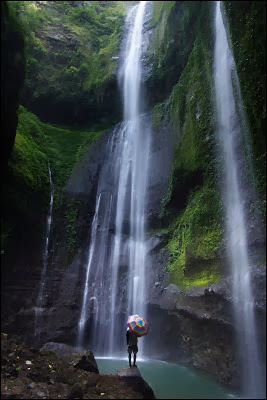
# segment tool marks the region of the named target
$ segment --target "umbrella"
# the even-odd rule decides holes
[[[134,333],[139,337],[146,335],[148,333],[148,329],[149,329],[148,325],[144,318],[140,317],[140,316],[136,314],[134,315],[130,315],[128,318],[127,324],[130,330]]]

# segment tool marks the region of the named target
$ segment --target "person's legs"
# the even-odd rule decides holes
[[[134,361],[133,366],[136,367],[136,353],[134,353]]]
[[[132,352],[130,348],[128,346],[128,351],[129,355],[128,353],[129,359],[129,367],[131,367],[131,354]]]

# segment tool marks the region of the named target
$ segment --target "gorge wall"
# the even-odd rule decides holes
[[[150,325],[150,339],[146,345],[148,354],[161,358],[192,364],[215,375],[220,382],[234,386],[240,385],[236,363],[235,330],[232,314],[229,268],[226,262],[223,208],[219,194],[221,160],[216,152],[213,68],[213,2],[151,2],[147,8],[144,35],[150,40],[143,61],[147,113],[144,117],[153,130],[147,207],[148,227],[147,300]],[[105,161],[104,147],[113,128],[103,131],[106,126],[111,126],[120,120],[121,105],[116,78],[116,59],[124,15],[117,10],[121,19],[113,33],[114,43],[103,43],[102,52],[87,53],[81,30],[71,31],[72,24],[62,29],[60,21],[41,27],[37,20],[34,28],[38,44],[28,61],[30,70],[24,90],[23,104],[45,122],[71,124],[88,119],[96,125],[102,117],[101,132],[89,140],[82,135],[77,143],[83,143],[83,155],[72,159],[63,175],[59,172],[62,167],[51,147],[47,151],[47,142],[40,140],[39,145],[43,153],[34,161],[42,166],[49,158],[57,189],[52,224],[47,275],[42,316],[41,342],[54,341],[75,344],[84,281],[99,172]],[[252,278],[258,328],[263,358],[265,353],[265,297],[266,291],[265,230],[265,155],[263,146],[266,121],[264,85],[266,77],[262,55],[266,47],[259,27],[266,32],[265,3],[247,2],[239,8],[238,19],[234,18],[237,2],[225,2],[231,36],[251,138],[256,175],[258,199],[253,196],[253,187],[247,191],[246,203],[250,256],[253,261]],[[34,305],[38,294],[42,265],[42,241],[45,230],[45,216],[49,195],[49,186],[44,166],[37,195],[19,211],[24,218],[16,222],[15,252],[2,255],[5,273],[3,300],[3,330],[29,343],[34,344],[33,326],[35,316]],[[96,73],[89,80],[91,87],[76,92],[76,87],[84,85],[93,70],[97,71],[98,65],[107,78],[103,83]],[[32,126],[30,135],[37,136],[39,130],[48,135],[51,131],[37,118]],[[80,47],[82,60],[73,65],[69,62]],[[121,281],[125,282],[127,269],[122,256],[121,267]],[[62,66],[66,68],[64,81],[56,81]],[[246,63],[245,59],[253,43],[255,49]],[[72,87],[63,88],[69,75]],[[85,15],[87,26],[94,16]],[[84,56],[91,62],[81,67]],[[25,212],[35,205],[37,213]],[[157,330],[159,324],[164,326],[164,333]],[[246,32],[243,40],[238,32]],[[253,82],[247,87],[247,77]],[[19,186],[15,179],[14,190]],[[53,2],[48,2],[53,12]],[[36,89],[31,83],[36,80]],[[73,89],[76,96],[70,97]],[[92,67],[88,74],[88,64]]]

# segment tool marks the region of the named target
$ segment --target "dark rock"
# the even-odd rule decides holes
[[[264,312],[266,311],[266,265],[259,265],[257,266],[252,268],[251,271],[251,277],[253,293],[256,305],[256,307]]]
[[[25,70],[24,43],[23,35],[17,19],[11,14],[10,14],[8,5],[6,1],[1,1],[1,57],[4,61],[1,65],[1,133],[1,170],[6,174],[7,164],[14,145],[18,120],[17,112],[18,110],[20,92],[23,86]]]
[[[68,395],[68,398],[72,399],[77,398],[82,399],[83,397],[83,392],[82,385],[78,383],[74,384],[70,391]]]
[[[121,379],[125,381],[128,386],[132,388],[135,392],[141,393],[143,395],[143,399],[155,399],[155,397],[154,393],[152,389],[148,384],[142,377],[140,372],[138,368],[128,368],[117,371],[117,374]]]
[[[179,295],[181,291],[178,287],[179,286],[172,284],[170,284],[165,288],[163,290],[161,301],[161,308],[170,310],[175,309],[176,304],[179,298]]]
[[[96,363],[93,363],[91,358],[90,360],[90,356],[82,356],[81,360],[76,364],[74,366],[77,368],[85,370],[90,372],[99,373],[98,367],[97,367]]]

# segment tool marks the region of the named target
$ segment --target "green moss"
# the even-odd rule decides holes
[[[34,141],[31,137],[26,137],[18,131],[16,135],[14,148],[12,154],[9,165],[11,170],[14,175],[30,189],[37,190],[42,188],[47,181],[47,158],[45,154],[41,151],[39,147]]]
[[[192,273],[188,276],[184,276],[184,269],[179,267],[180,268],[175,269],[170,272],[170,281],[174,283],[182,289],[188,289],[192,286],[197,286],[201,287],[205,286],[209,283],[213,283],[216,282],[222,278],[221,270],[218,270],[218,266],[215,264],[211,266],[208,264],[206,265],[202,265],[199,270]]]
[[[37,117],[31,113],[28,113],[21,105],[19,109],[20,110],[14,147],[9,162],[9,169],[11,174],[16,181],[27,190],[31,190],[36,192],[45,188],[49,181],[47,167],[48,158],[38,141],[43,133]]]
[[[169,228],[167,227],[164,228],[152,229],[146,232],[149,235],[153,235],[157,233],[162,234],[168,234],[169,232]]]
[[[153,131],[156,132],[159,130],[161,122],[164,116],[164,104],[156,104],[153,109]]]
[[[64,128],[57,126],[40,122],[40,126],[42,127],[44,133],[43,144],[46,148],[46,151],[50,161],[53,172],[53,175],[56,185],[60,187],[65,185],[66,181],[70,174],[75,163],[84,153],[88,148],[97,138],[101,132],[91,132],[80,130],[76,130],[69,128]]]
[[[170,252],[170,258],[166,269],[171,272],[171,281],[181,287],[185,287],[189,281],[195,282],[195,278],[199,279],[200,274],[204,280],[211,275],[210,265],[209,261],[216,258],[216,253],[220,247],[223,230],[222,229],[222,208],[219,197],[218,192],[206,185],[201,188],[191,195],[186,208],[174,221],[171,227],[172,236],[168,244],[168,248]],[[200,265],[200,271],[196,271],[188,276],[186,276],[186,269],[192,261]],[[214,280],[221,275],[216,269],[212,275]],[[204,268],[201,267],[204,259],[206,262]]]
[[[253,154],[252,160],[256,178],[256,184],[260,198],[260,203],[265,225],[266,217],[266,2],[257,1],[249,2],[242,2],[242,6],[233,1],[224,1],[224,7],[227,15],[227,19],[238,76],[247,119],[252,147],[248,151]]]
[[[196,186],[202,185],[203,181],[214,181],[216,177],[215,161],[214,156],[214,145],[215,141],[214,132],[214,115],[213,96],[212,73],[210,56],[208,51],[207,44],[199,38],[195,43],[194,47],[184,70],[177,85],[175,85],[169,97],[166,102],[168,118],[173,128],[175,138],[174,145],[173,167],[168,192],[162,203],[163,208],[162,215],[170,215],[170,219],[176,215],[180,210],[184,208],[190,191],[194,190]]]

